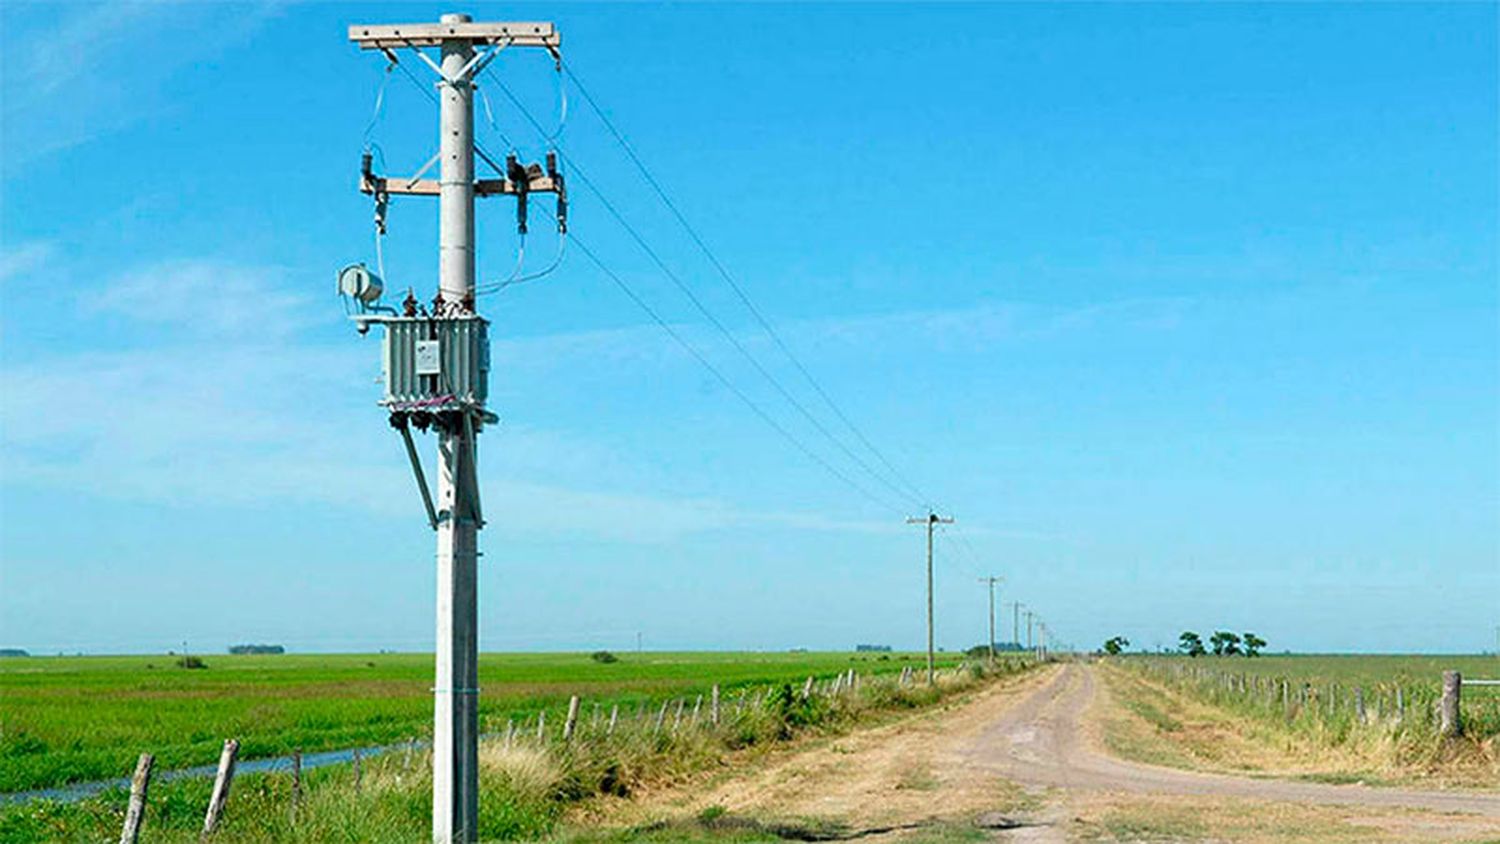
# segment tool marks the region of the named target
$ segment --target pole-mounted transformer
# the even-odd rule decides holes
[[[530,194],[556,194],[558,230],[566,233],[566,188],[554,154],[548,154],[545,167],[509,157],[503,167],[479,150],[478,155],[495,171],[494,178],[476,178],[473,115],[474,81],[502,49],[541,46],[560,63],[559,36],[551,23],[477,23],[460,14],[446,14],[437,23],[351,26],[348,37],[362,49],[380,51],[392,64],[400,61],[397,50],[408,50],[438,76],[439,144],[438,154],[415,176],[391,178],[375,173],[371,154],[364,153],[360,167],[360,190],[374,198],[376,230],[383,235],[388,201],[396,195],[436,196],[439,203],[438,290],[428,305],[409,293],[399,310],[379,303],[385,282],[360,264],[347,267],[339,274],[339,291],[355,304],[354,321],[362,334],[372,325],[383,326],[384,409],[401,437],[419,487],[427,519],[437,536],[436,666],[434,688],[433,781],[433,840],[445,844],[478,840],[478,674],[477,581],[478,531],[484,524],[477,480],[477,435],[497,418],[487,409],[489,362],[488,322],[475,311],[474,197],[515,195],[519,231],[524,234]],[[411,430],[434,432],[438,438],[436,493],[429,489]],[[439,165],[438,179],[423,178],[433,164]],[[436,47],[437,61],[422,51]]]

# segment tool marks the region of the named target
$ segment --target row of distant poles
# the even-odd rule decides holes
[[[401,434],[431,528],[436,532],[436,654],[434,699],[432,838],[442,844],[478,840],[478,665],[477,584],[478,532],[484,525],[477,476],[477,435],[497,418],[486,408],[489,361],[488,322],[476,312],[475,197],[512,195],[517,201],[519,231],[525,233],[527,197],[535,192],[556,195],[558,232],[566,233],[566,192],[556,153],[548,153],[545,164],[522,165],[511,154],[502,165],[477,148],[474,138],[474,81],[505,48],[545,48],[562,68],[559,35],[552,23],[476,23],[464,14],[445,14],[438,23],[350,26],[348,37],[362,49],[381,52],[394,68],[400,63],[396,50],[409,50],[436,75],[439,133],[438,153],[413,176],[391,177],[375,172],[369,149],[362,158],[360,189],[375,199],[377,232],[383,235],[386,209],[391,195],[435,196],[439,204],[438,293],[429,306],[409,294],[401,311],[379,303],[385,281],[358,263],[339,272],[339,291],[358,308],[352,317],[362,334],[373,324],[384,328],[385,405],[393,428]],[[907,520],[927,527],[927,680],[934,683],[933,554],[935,528],[955,521],[932,513]],[[411,429],[438,434],[436,495],[429,488]],[[995,658],[994,590],[1002,578],[989,577],[990,615],[989,657]],[[493,178],[476,178],[475,152],[495,172]],[[1013,602],[1013,642],[1018,645],[1021,604]],[[1027,647],[1032,648],[1033,613],[1027,612]],[[434,62],[422,49],[437,48],[440,59]],[[423,178],[436,165],[437,179]]]
[[[926,530],[926,672],[928,685],[935,683],[934,588],[934,555],[935,531],[939,525],[955,523],[955,519],[930,512],[924,516],[911,517],[906,520],[907,524],[924,525]],[[1034,651],[1038,659],[1045,659],[1047,654],[1047,626],[1030,610],[1025,610],[1027,651]],[[1005,580],[999,576],[984,576],[978,580],[988,588],[988,634],[987,645],[989,660],[993,665],[996,658],[995,601],[996,586]],[[1019,630],[1021,614],[1025,605],[1012,600],[1013,620],[1012,644],[1019,647]],[[1033,644],[1034,629],[1037,633],[1037,644]]]

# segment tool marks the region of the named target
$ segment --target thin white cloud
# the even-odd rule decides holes
[[[297,292],[281,269],[242,265],[213,260],[195,259],[168,261],[129,271],[113,279],[106,287],[87,291],[79,301],[85,312],[124,316],[141,323],[164,324],[198,333],[225,335],[246,332],[285,334],[306,326],[310,321],[309,296]]]
[[[0,28],[0,133],[5,148],[4,169],[10,171],[37,159],[116,131],[172,108],[165,95],[171,79],[247,40],[281,7],[279,3],[199,3],[128,0],[124,2],[0,4],[5,26]]]
[[[56,245],[50,241],[30,241],[23,243],[4,246],[0,251],[0,283],[31,274],[46,265],[56,252]]]
[[[315,342],[295,328],[312,324],[321,306],[297,291],[304,285],[284,270],[199,258],[157,262],[128,270],[80,293],[79,305],[86,313],[126,322],[130,328],[169,328],[148,347],[28,360],[0,370],[0,472],[6,481],[170,504],[209,503],[233,506],[292,501],[359,510],[386,517],[415,518],[417,499],[394,436],[377,424],[366,377],[376,369],[373,344]],[[549,535],[569,534],[632,542],[668,542],[689,534],[765,526],[811,531],[894,533],[900,526],[840,519],[821,514],[757,511],[718,500],[639,494],[628,489],[639,470],[627,456],[552,431],[506,428],[505,459],[489,462],[484,487],[490,513],[527,512],[528,518],[508,530]],[[794,323],[783,328],[793,345],[833,340],[859,350],[903,336],[916,348],[963,338],[960,347],[979,349],[1003,339],[1087,329],[1101,324],[1156,325],[1175,305],[1144,304],[1077,310],[1002,305]],[[497,356],[529,366],[571,365],[558,359],[597,361],[602,351],[650,371],[676,350],[654,325],[516,339],[497,342]],[[559,478],[591,476],[590,467],[610,466],[614,489],[584,488]],[[251,324],[292,327],[270,338]]]

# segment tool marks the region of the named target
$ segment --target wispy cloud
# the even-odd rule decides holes
[[[0,250],[0,283],[31,274],[45,265],[56,252],[56,245],[50,241],[31,241],[26,243],[4,245]]]
[[[169,504],[303,502],[408,518],[417,509],[413,483],[389,432],[373,422],[367,380],[376,367],[373,343],[329,343],[310,331],[322,306],[300,291],[305,285],[286,270],[199,257],[139,265],[78,292],[80,313],[124,324],[127,333],[149,343],[20,361],[0,369],[0,470],[7,481]],[[543,534],[581,534],[617,541],[667,542],[687,534],[766,526],[823,532],[892,533],[900,528],[813,513],[758,510],[707,497],[660,496],[631,489],[641,470],[627,455],[553,431],[507,427],[504,456],[487,462],[484,490],[492,512],[527,512],[531,516],[511,530]],[[853,351],[895,344],[917,349],[949,344],[960,350],[982,350],[994,343],[1120,324],[1151,330],[1177,319],[1178,304],[1150,302],[1082,309],[985,304],[967,308],[788,323],[782,329],[794,345],[845,344]],[[646,376],[665,364],[693,366],[654,325],[503,340],[495,353],[509,365],[537,367],[596,365],[601,355],[627,359]],[[11,274],[45,260],[52,247],[35,243],[7,255],[2,267]],[[599,478],[598,467],[609,467],[612,482],[593,487],[576,479]],[[710,347],[714,337],[689,326],[697,342]],[[766,342],[747,331],[746,344]]]
[[[105,289],[87,291],[80,300],[85,312],[124,316],[141,323],[162,324],[197,333],[231,335],[253,328],[259,333],[271,331],[282,335],[307,326],[310,298],[286,283],[286,272],[278,268],[257,267],[203,259],[171,260],[132,270],[117,277]]]
[[[36,159],[116,131],[168,109],[163,94],[174,76],[248,39],[280,8],[278,3],[129,2],[4,4],[0,61],[0,131],[5,147],[5,170],[20,167]]]

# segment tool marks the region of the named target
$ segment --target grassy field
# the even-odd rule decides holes
[[[595,797],[611,799],[676,782],[730,765],[748,764],[783,743],[804,735],[838,735],[856,726],[925,707],[991,682],[987,672],[977,665],[944,671],[934,689],[921,682],[900,684],[894,673],[875,674],[871,668],[903,665],[897,658],[850,663],[848,654],[774,656],[762,668],[786,681],[769,688],[761,682],[742,707],[733,696],[718,725],[705,718],[628,719],[611,731],[606,723],[583,723],[570,741],[564,741],[554,727],[542,739],[533,731],[484,740],[481,747],[481,840],[537,840],[550,836],[569,809]],[[223,825],[213,839],[221,842],[414,841],[426,839],[430,820],[431,760],[424,750],[415,749],[367,758],[358,777],[348,763],[306,771],[300,799],[294,797],[288,771],[237,775]],[[0,843],[31,841],[99,841],[118,834],[127,795],[123,789],[111,789],[75,803],[42,799],[0,806]],[[211,784],[205,778],[153,783],[146,812],[146,841],[196,841]],[[796,680],[816,665],[857,668],[861,679],[855,687],[821,684],[805,699]],[[714,654],[698,665],[717,664],[729,672],[749,670]],[[1027,667],[1018,660],[1001,664],[1002,676],[1013,679]],[[694,687],[673,686],[669,676],[666,700]],[[690,665],[704,657],[676,655]]]
[[[340,655],[204,656],[205,669],[183,669],[170,656],[40,657],[0,659],[0,793],[129,775],[138,753],[153,752],[160,770],[214,763],[225,738],[240,738],[242,759],[280,755],[300,747],[304,752],[388,744],[430,734],[432,657],[424,654]],[[488,731],[504,730],[507,719],[524,720],[547,708],[558,719],[570,696],[631,707],[663,698],[699,692],[718,682],[728,695],[747,685],[830,676],[853,667],[863,674],[896,672],[920,659],[910,654],[796,653],[624,653],[616,663],[600,664],[585,654],[484,654],[480,663],[482,727]],[[944,664],[955,662],[959,655],[943,654]]]

